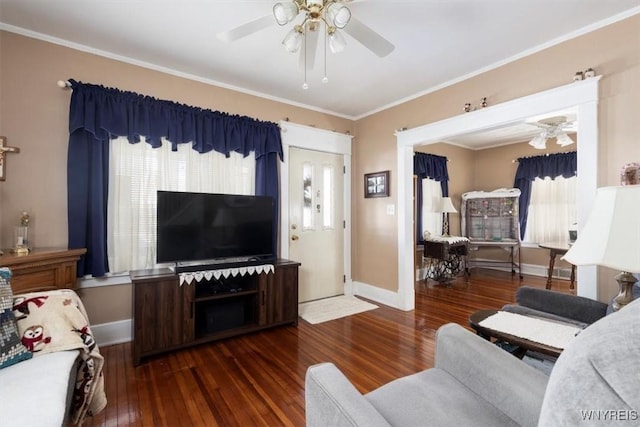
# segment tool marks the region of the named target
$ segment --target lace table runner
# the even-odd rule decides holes
[[[480,326],[502,332],[559,349],[564,349],[569,343],[582,329],[572,326],[560,323],[503,311],[499,311],[483,320],[479,324]]]
[[[470,242],[469,238],[461,236],[430,236],[427,240],[429,241],[452,244],[462,242]]]
[[[220,269],[201,271],[179,273],[180,281],[180,286],[184,283],[190,284],[194,281],[199,282],[204,279],[209,280],[212,278],[219,279],[222,277],[227,278],[231,276],[259,274],[263,272],[266,274],[269,273],[274,273],[274,265],[270,264],[259,265],[242,267],[237,267]]]

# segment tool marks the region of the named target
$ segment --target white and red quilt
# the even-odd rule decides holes
[[[37,357],[42,354],[70,350],[80,350],[80,359],[74,388],[70,419],[75,424],[81,424],[85,417],[96,414],[103,410],[107,403],[104,387],[103,368],[104,360],[92,335],[85,309],[78,295],[72,290],[64,289],[15,295],[13,309],[23,345]]]

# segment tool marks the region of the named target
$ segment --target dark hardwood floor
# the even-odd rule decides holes
[[[479,309],[496,308],[513,301],[515,290],[522,284],[544,288],[545,278],[526,276],[522,282],[510,273],[475,269],[468,283],[460,277],[448,286],[419,283],[416,288],[416,310],[406,312],[382,306],[378,309],[313,326],[301,319],[297,327],[288,326],[208,344],[160,356],[144,359],[140,366],[133,367],[130,343],[100,348],[106,360],[104,370],[108,407],[94,418],[89,417],[85,425],[108,426],[142,425],[147,426],[301,426],[305,425],[304,402],[304,378],[307,366],[326,361],[334,362],[361,392],[367,392],[398,377],[414,373],[432,366],[434,355],[434,336],[438,327],[451,321],[467,326],[469,314]],[[554,280],[553,289],[569,293],[569,281]]]

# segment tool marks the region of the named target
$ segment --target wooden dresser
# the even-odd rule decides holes
[[[12,254],[7,251],[0,258],[0,267],[8,267],[12,270],[11,286],[14,294],[23,293],[32,291],[58,289],[65,288],[75,289],[76,283],[77,262],[82,254],[86,253],[86,249],[43,248],[36,249],[25,255],[18,255]]]

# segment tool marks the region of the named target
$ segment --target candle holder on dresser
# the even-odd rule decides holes
[[[30,252],[28,244],[29,240],[28,231],[28,226],[16,226],[14,234],[14,244],[13,253],[20,255],[25,255]]]

